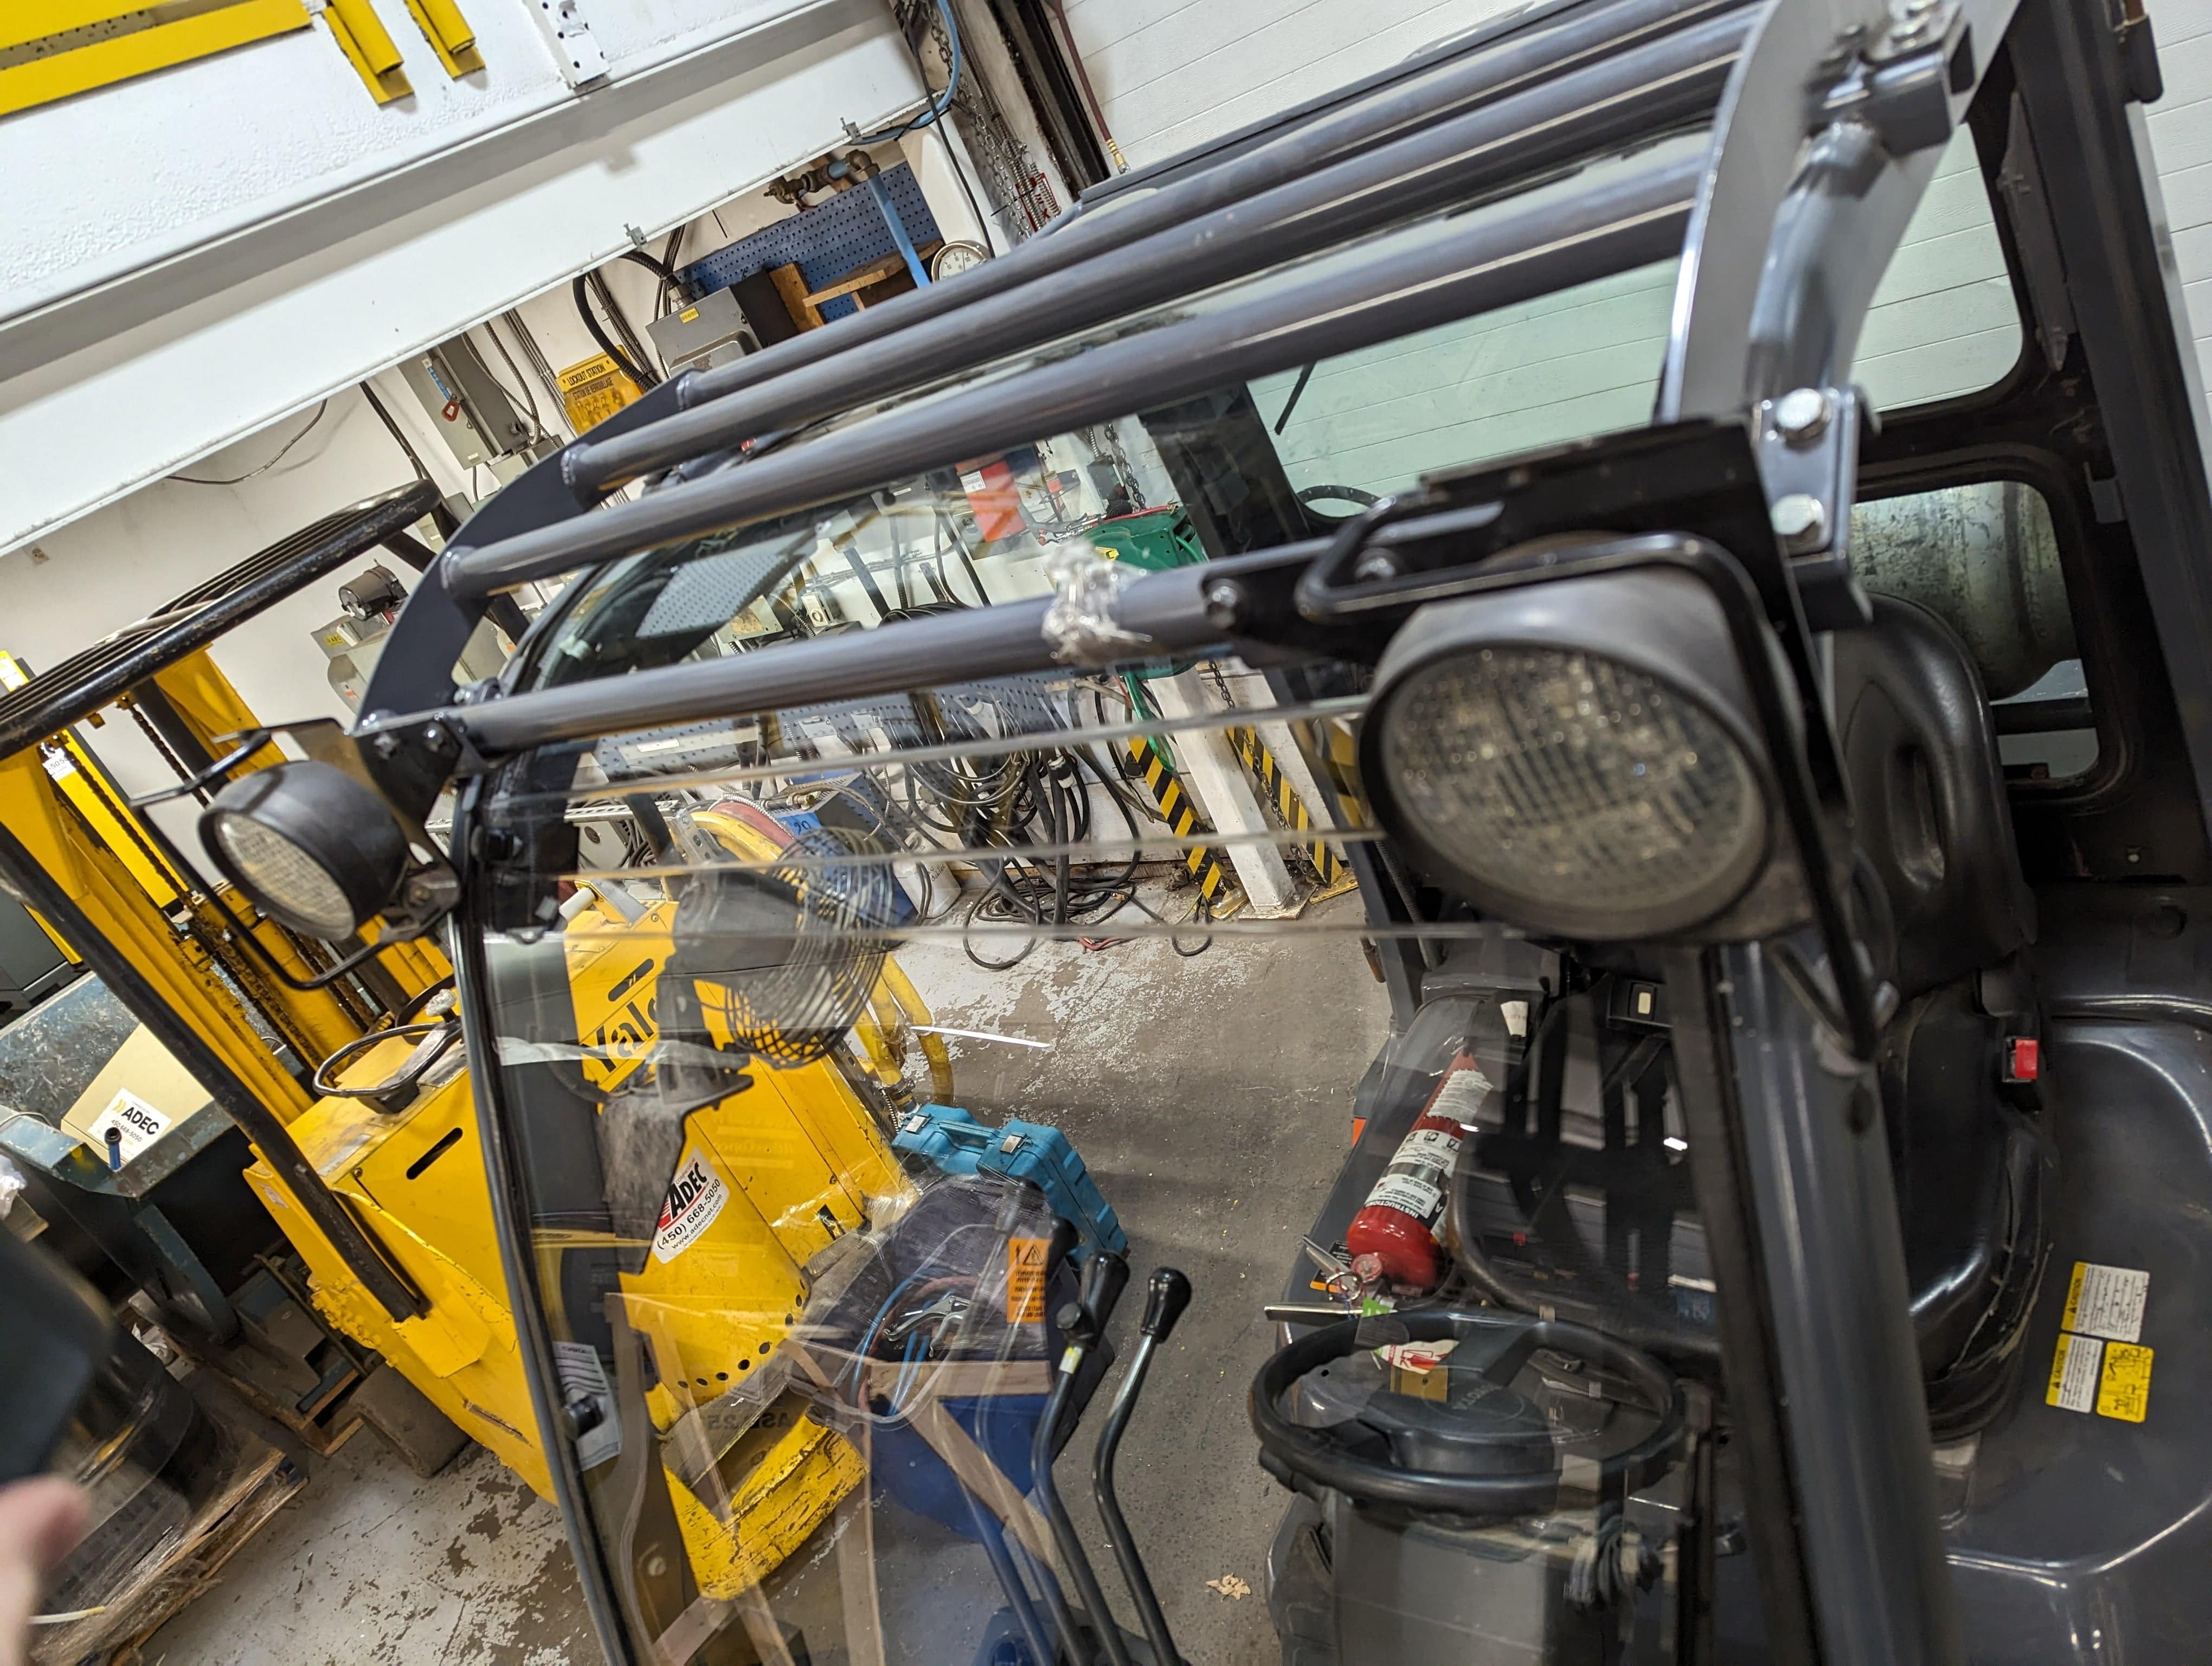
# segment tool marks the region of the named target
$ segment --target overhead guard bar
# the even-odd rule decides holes
[[[990,382],[885,412],[825,438],[477,549],[449,548],[440,566],[448,592],[466,599],[673,540],[840,499],[900,474],[953,465],[968,458],[1325,358],[1669,258],[1678,252],[1702,162],[1693,156],[1650,167],[1580,192],[1534,203],[1496,221],[1463,226],[1364,265],[1324,272],[1304,282]]]
[[[1457,64],[1433,80],[1347,109],[1224,165],[1113,209],[1085,216],[954,277],[907,294],[727,364],[679,378],[674,397],[679,411],[690,411],[966,308],[1127,246],[1158,232],[1248,200],[1376,146],[1553,80],[1574,69],[1631,52],[1664,35],[1725,14],[1756,10],[1734,0],[1620,0]],[[580,441],[561,461],[568,482],[585,492],[642,471],[645,450],[629,435],[600,441]],[[658,423],[632,434],[650,434]]]
[[[1194,171],[1214,167],[1390,88],[1427,76],[1441,67],[1478,53],[1494,52],[1508,38],[1529,36],[1580,13],[1598,9],[1591,0],[1533,0],[1475,24],[1375,71],[1155,161],[1137,165],[1082,189],[1072,208],[1044,230],[1054,234],[1078,217],[1127,194],[1158,189]]]
[[[1030,284],[988,307],[967,307],[910,325],[869,351],[823,358],[601,441],[583,441],[568,463],[572,485],[598,491],[686,460],[921,386],[933,380],[1333,246],[1554,168],[1594,161],[1630,143],[1711,116],[1755,14],[1736,9],[1391,140],[1256,195],[1126,244],[1110,258],[1089,258],[1048,284]]]

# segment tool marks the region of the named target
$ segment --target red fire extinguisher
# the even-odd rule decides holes
[[[1462,1051],[1454,1060],[1346,1233],[1345,1247],[1356,1272],[1382,1278],[1397,1288],[1426,1292],[1440,1282],[1444,1269],[1439,1234],[1458,1152],[1492,1085],[1470,1054]]]

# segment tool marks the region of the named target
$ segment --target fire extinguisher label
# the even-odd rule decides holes
[[[1402,1141],[1393,1160],[1368,1197],[1368,1206],[1395,1208],[1431,1226],[1441,1218],[1444,1196],[1442,1182],[1455,1166],[1462,1136],[1445,1129],[1415,1128]]]
[[[1389,1172],[1376,1184],[1370,1195],[1368,1206],[1394,1208],[1431,1225],[1441,1214],[1443,1195],[1441,1188],[1432,1182],[1413,1175]]]

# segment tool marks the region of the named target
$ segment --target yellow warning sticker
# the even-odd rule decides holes
[[[642,396],[641,391],[611,356],[604,353],[561,371],[556,378],[564,409],[575,431],[582,433]]]
[[[2148,1293],[2148,1274],[2145,1271],[2078,1262],[2074,1265],[2062,1318],[2063,1329],[2118,1342],[2134,1343],[2140,1340]]]
[[[2113,1342],[2104,1348],[2104,1361],[2094,1408],[2102,1416],[2140,1423],[2145,1420],[2153,1359],[2153,1349],[2139,1345]]]
[[[1012,1237],[1007,1243],[1008,1271],[1005,1310],[1007,1323],[1040,1323],[1044,1317],[1044,1289],[1049,1240]]]
[[[2100,1359],[2104,1345],[2100,1341],[2062,1333],[2059,1336],[2046,1395],[2046,1404],[2075,1412],[2089,1412],[2094,1408]]]

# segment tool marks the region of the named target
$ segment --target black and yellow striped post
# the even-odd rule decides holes
[[[1206,827],[1162,748],[1151,736],[1131,736],[1126,743],[1150,793],[1172,833],[1181,839],[1212,830]],[[1207,908],[1219,915],[1238,890],[1221,852],[1211,847],[1194,845],[1184,855],[1185,865],[1196,880]]]
[[[1231,727],[1225,731],[1231,745],[1289,832],[1297,836],[1297,847],[1311,862],[1322,886],[1313,900],[1323,900],[1352,889],[1356,880],[1340,853],[1331,842],[1317,836],[1309,806],[1290,783],[1276,758],[1253,727]]]

